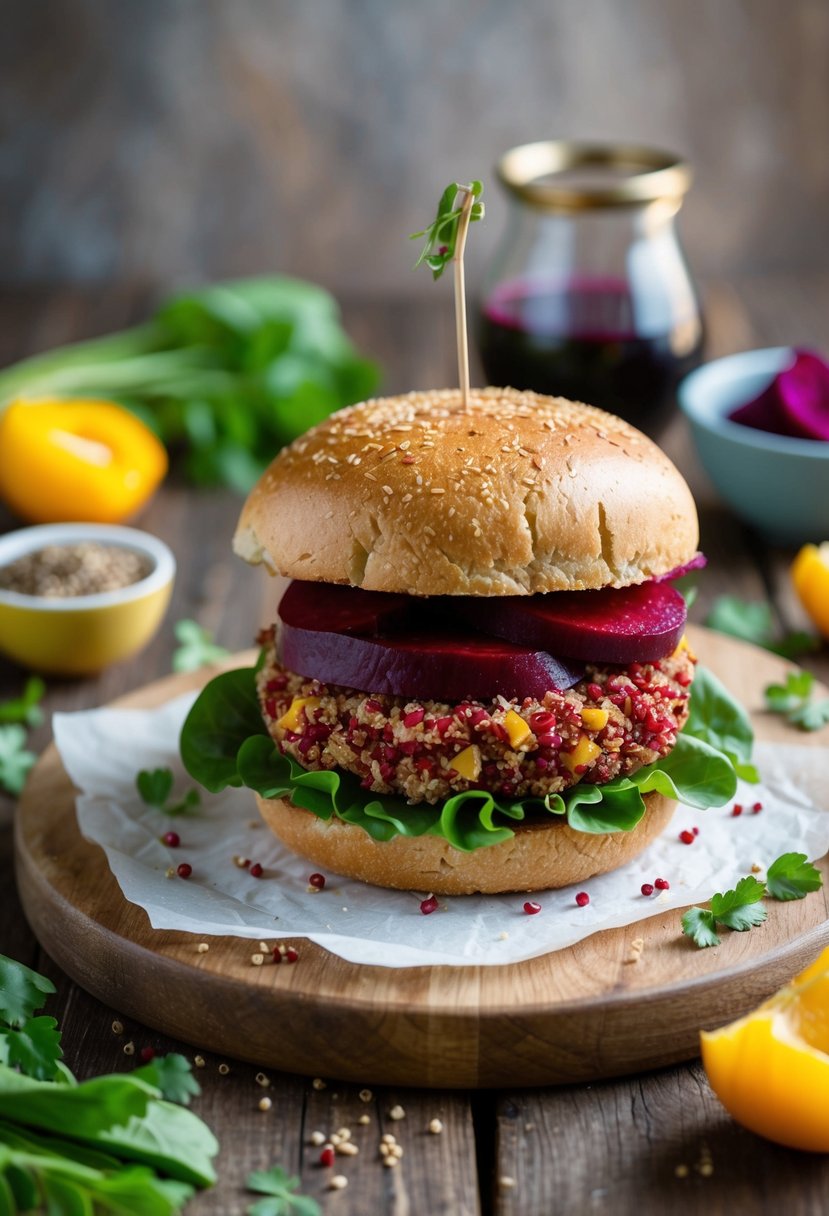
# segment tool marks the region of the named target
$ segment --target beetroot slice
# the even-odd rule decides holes
[[[394,627],[404,628],[411,609],[412,597],[402,594],[367,591],[349,586],[295,580],[289,586],[279,604],[278,614],[283,623],[308,630],[373,635]]]
[[[707,564],[708,560],[706,556],[701,552],[697,552],[689,561],[679,566],[664,574],[656,576],[650,580],[653,583],[662,583],[675,580],[693,571],[704,568]]]
[[[488,699],[501,695],[508,698],[530,696],[540,700],[547,691],[569,689],[584,676],[580,665],[566,665],[551,655],[497,639],[447,631],[386,637],[370,637],[297,627],[284,621],[279,631],[278,659],[286,668],[325,684],[339,685],[367,692],[425,700],[459,701],[465,698]]]
[[[625,588],[580,592],[557,592],[529,597],[464,598],[455,609],[475,628],[523,645],[578,659],[619,664],[657,660],[671,653],[680,641],[686,622],[686,606],[683,597],[669,584],[650,582]]]
[[[829,365],[817,354],[804,350],[797,350],[793,363],[777,375],[776,382],[777,392],[783,416],[796,434],[806,438],[829,441]]]

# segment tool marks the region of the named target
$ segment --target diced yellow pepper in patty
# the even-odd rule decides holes
[[[560,754],[560,763],[573,774],[578,767],[585,766],[597,758],[602,753],[602,748],[583,734],[574,750],[569,753],[565,752]]]
[[[454,757],[449,767],[460,776],[469,781],[476,781],[481,771],[481,755],[479,747],[473,744],[464,749]]]
[[[601,731],[607,724],[609,718],[609,714],[607,710],[599,708],[585,708],[581,710],[582,722],[587,729],[594,731]]]
[[[294,697],[288,710],[277,722],[277,726],[281,729],[297,733],[301,732],[303,710],[316,709],[321,703],[320,697]]]
[[[504,726],[508,734],[511,747],[515,749],[531,735],[531,729],[527,722],[514,710],[509,710],[504,717]]]

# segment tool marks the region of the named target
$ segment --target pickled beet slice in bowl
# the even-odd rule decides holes
[[[529,597],[462,598],[454,610],[476,629],[531,648],[536,648],[577,659],[618,664],[652,661],[669,655],[680,641],[686,624],[686,604],[680,593],[665,583],[650,582],[625,588],[578,592],[555,592]]]
[[[542,698],[547,691],[569,689],[583,677],[583,667],[561,661],[545,652],[490,637],[445,631],[386,637],[371,637],[297,627],[283,622],[278,636],[278,659],[285,667],[306,677],[367,692],[425,700],[461,701],[465,698],[490,699],[496,696]]]

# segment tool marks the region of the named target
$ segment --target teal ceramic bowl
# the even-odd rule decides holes
[[[778,436],[730,421],[728,414],[760,393],[792,358],[791,348],[781,347],[744,352],[707,363],[688,375],[678,387],[679,405],[689,421],[698,456],[718,492],[739,517],[758,528],[772,540],[788,543],[820,542],[829,539],[829,442]]]

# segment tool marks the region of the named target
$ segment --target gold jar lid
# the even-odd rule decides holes
[[[657,202],[672,202],[676,211],[692,180],[691,166],[671,153],[639,145],[593,143],[552,139],[513,147],[501,157],[495,166],[497,175],[503,186],[516,197],[536,208],[552,212],[641,205]]]

